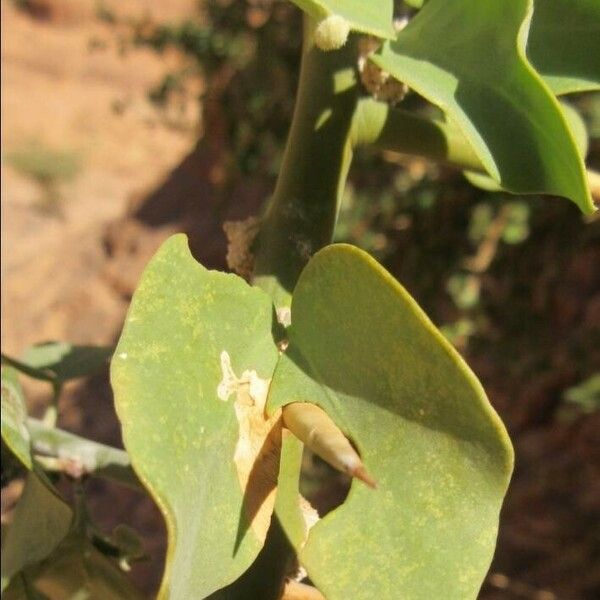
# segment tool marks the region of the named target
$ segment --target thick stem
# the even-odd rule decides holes
[[[292,290],[303,267],[314,252],[331,242],[340,201],[352,156],[350,140],[351,125],[358,98],[355,70],[357,51],[354,36],[338,51],[326,52],[319,49],[313,43],[314,23],[306,17],[304,46],[296,106],[277,185],[263,221],[257,244],[254,283],[269,292],[277,307],[289,306]]]

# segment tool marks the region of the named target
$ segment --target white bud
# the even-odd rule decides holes
[[[346,19],[338,15],[330,15],[318,23],[314,36],[317,47],[325,51],[335,50],[341,48],[347,40],[350,30],[350,24]]]

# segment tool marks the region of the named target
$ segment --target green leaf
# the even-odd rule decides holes
[[[570,130],[583,161],[588,151],[589,139],[585,122],[577,110],[571,105],[566,102],[560,102],[561,110]],[[487,174],[474,171],[465,171],[464,174],[467,180],[473,185],[487,191],[501,191],[503,188],[493,179]]]
[[[600,89],[600,2],[596,0],[534,0],[534,11],[527,44],[527,54],[534,66],[554,93],[558,95],[575,92],[580,92]]]
[[[373,35],[380,38],[391,39],[395,36],[392,20],[393,16],[393,0],[371,0],[367,2],[360,0],[293,0],[291,1],[317,21],[332,15],[339,15],[348,21],[352,30]]]
[[[18,380],[18,372],[13,368],[2,364],[1,369],[1,434],[3,440],[13,453],[26,468],[31,469],[32,465],[30,446],[30,434],[26,425],[27,413],[22,389]]]
[[[46,558],[66,536],[69,530],[72,518],[72,513],[69,507],[57,494],[48,482],[34,471],[29,471],[23,492],[15,510],[14,518],[2,543],[1,575],[2,579],[2,590],[4,590],[11,578],[28,565],[32,565]]]
[[[304,445],[288,431],[284,430],[278,482],[278,486],[275,510],[290,542],[294,547],[299,548],[303,543],[307,534],[307,527],[303,516],[300,502],[298,481],[301,468]]]
[[[27,350],[22,358],[22,362],[29,367],[39,370],[60,382],[88,376],[100,371],[107,364],[113,352],[113,348],[97,346],[78,346],[63,342],[56,342],[52,341],[33,346]]]
[[[396,41],[385,43],[380,53],[372,58],[378,65],[440,107],[465,135],[488,173],[505,189],[515,193],[542,193],[562,196],[572,200],[586,213],[593,212],[594,208],[587,185],[584,165],[557,101],[525,58],[525,47],[532,8],[531,1],[479,0],[430,0],[398,35]]]
[[[366,466],[378,482],[377,491],[355,482],[345,503],[320,521],[311,530],[299,556],[310,577],[328,599],[474,599],[489,566],[495,546],[499,512],[512,470],[513,451],[504,427],[488,401],[476,377],[403,288],[367,254],[349,245],[332,245],[316,254],[302,273],[293,295],[289,347],[277,366],[269,397],[270,411],[294,401],[313,402],[321,406],[354,441]],[[284,520],[286,511],[277,512]]]
[[[266,420],[264,409],[267,389],[278,355],[271,331],[273,324],[273,308],[269,297],[237,276],[206,270],[192,258],[184,235],[170,237],[149,264],[135,293],[112,364],[111,373],[116,405],[123,429],[124,441],[137,474],[150,491],[165,516],[170,538],[162,593],[172,599],[202,598],[236,580],[249,567],[263,545],[273,506],[279,456],[280,420]]]

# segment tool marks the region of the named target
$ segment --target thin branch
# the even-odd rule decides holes
[[[58,408],[60,397],[62,390],[62,382],[58,381],[52,381],[52,399],[45,412],[43,418],[43,423],[45,426],[50,428],[55,426],[58,418]]]
[[[466,138],[457,127],[445,122],[433,119],[428,119],[371,98],[363,98],[358,104],[352,124],[352,146],[371,145],[380,149],[427,158],[463,170],[472,171],[485,174],[485,169]],[[590,169],[586,171],[588,185],[592,196],[596,203],[600,202],[600,173]]]
[[[34,379],[50,382],[54,382],[56,379],[55,375],[44,370],[31,367],[26,364],[3,353],[1,355],[1,363],[12,367]]]
[[[372,145],[378,148],[408,154],[421,156],[465,170],[484,171],[481,162],[466,139],[457,128],[444,122],[432,119],[428,119],[371,98],[363,98],[359,103],[353,120],[352,139],[354,145]]]
[[[45,468],[49,470],[59,470],[73,476],[91,475],[108,479],[138,490],[144,489],[133,470],[129,456],[125,451],[89,440],[57,428],[47,426],[40,420],[29,418],[27,424],[31,437],[32,447],[38,461]]]
[[[509,217],[510,209],[509,205],[503,205],[487,229],[485,236],[479,245],[475,255],[466,259],[463,264],[470,271],[474,274],[479,275],[483,274],[490,266],[495,256]]]

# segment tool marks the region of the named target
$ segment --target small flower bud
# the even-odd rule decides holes
[[[350,30],[350,24],[346,19],[338,15],[330,15],[318,23],[314,36],[317,47],[325,51],[335,50],[340,48],[346,43]]]

